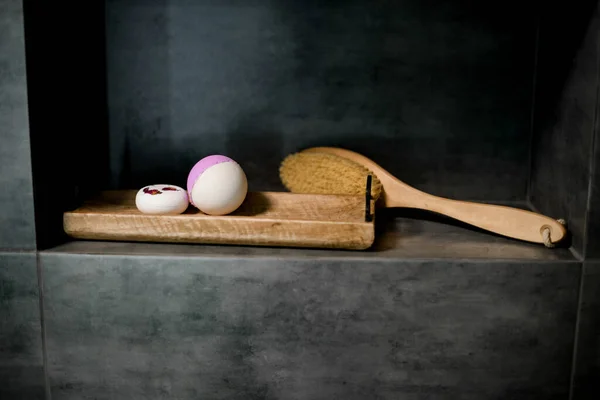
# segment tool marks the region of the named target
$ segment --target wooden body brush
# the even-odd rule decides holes
[[[313,147],[288,156],[282,162],[280,168],[280,178],[290,192],[303,193],[356,194],[364,193],[364,183],[367,175],[373,174],[372,195],[383,207],[399,207],[420,209],[435,212],[500,235],[534,243],[543,243],[550,248],[566,236],[566,229],[559,221],[537,213],[510,207],[454,200],[431,195],[414,188],[401,181],[373,161],[362,155],[349,150],[331,147]]]

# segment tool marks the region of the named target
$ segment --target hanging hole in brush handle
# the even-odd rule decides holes
[[[557,243],[553,242],[552,235],[552,230],[550,226],[546,225],[544,225],[540,230],[540,231],[544,245],[549,248],[555,248]],[[563,219],[559,219],[556,221],[566,227],[566,221]]]

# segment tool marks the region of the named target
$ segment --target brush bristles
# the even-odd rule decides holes
[[[366,185],[368,175],[372,175],[371,195],[374,200],[378,199],[382,190],[381,182],[370,170],[355,162],[339,156],[331,154],[314,152],[300,153],[288,155],[282,162],[279,169],[280,178],[285,187],[292,193],[365,195]]]

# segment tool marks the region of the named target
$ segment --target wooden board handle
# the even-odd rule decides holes
[[[566,235],[566,228],[558,221],[549,217],[530,211],[511,207],[453,200],[424,194],[420,208],[439,213],[491,232],[521,240],[536,243],[545,243],[544,230],[548,229],[549,239],[552,244],[560,242]]]

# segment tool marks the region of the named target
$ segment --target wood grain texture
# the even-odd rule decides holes
[[[285,192],[249,192],[242,206],[232,214],[221,216],[212,216],[204,214],[190,206],[182,215],[150,215],[141,213],[135,206],[136,191],[105,191],[99,197],[89,200],[78,209],[64,213],[63,224],[66,233],[76,239],[223,244],[300,247],[333,248],[360,250],[369,248],[374,240],[374,221],[365,222],[365,198],[361,196],[317,195],[294,194]]]
[[[363,155],[346,149],[330,147],[316,147],[303,150],[303,152],[318,152],[337,155],[356,162],[371,170],[383,184],[383,191],[379,201],[385,207],[400,207],[421,209],[441,214],[500,235],[524,241],[535,243],[544,243],[542,232],[546,228],[550,230],[550,236],[553,243],[561,242],[566,236],[567,231],[563,225],[553,218],[526,210],[504,206],[455,200],[432,195],[421,191],[401,181],[376,163]]]

